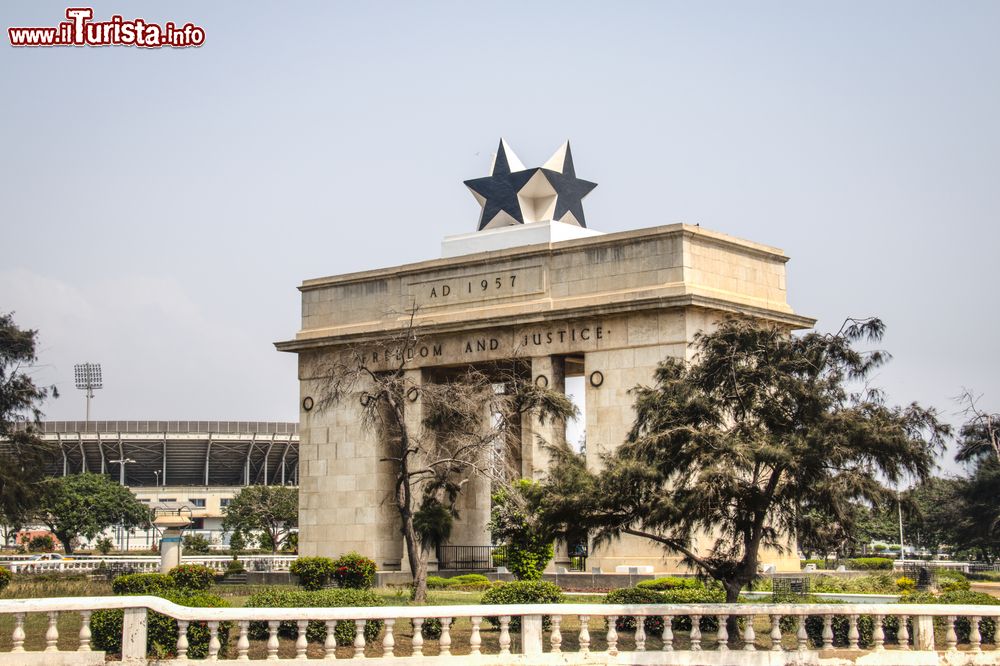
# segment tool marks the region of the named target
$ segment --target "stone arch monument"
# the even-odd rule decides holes
[[[624,439],[634,416],[629,388],[651,381],[656,365],[667,356],[688,357],[693,336],[731,315],[750,316],[795,329],[812,327],[813,320],[796,314],[786,301],[785,255],[778,249],[681,223],[607,234],[586,228],[581,201],[596,185],[577,178],[568,143],[542,168],[525,169],[502,140],[490,176],[466,182],[483,209],[477,232],[445,238],[440,259],[308,280],[302,282],[302,327],[293,340],[277,343],[277,349],[300,354],[300,554],[335,556],[354,549],[375,559],[381,569],[400,568],[404,551],[397,510],[385,501],[391,491],[390,476],[379,461],[380,441],[360,424],[358,402],[346,401],[327,411],[314,409],[316,386],[306,370],[308,359],[358,348],[393,334],[408,325],[413,307],[423,342],[407,365],[416,382],[438,368],[451,368],[517,357],[529,364],[533,379],[562,390],[567,376],[584,376],[587,462],[596,468],[601,454],[613,451]],[[627,538],[590,554],[589,564],[613,572],[617,566],[650,566],[656,571],[676,571],[679,561],[641,539]],[[450,542],[460,545],[488,545],[489,491],[481,485],[468,490]],[[528,418],[522,432],[521,475],[536,478],[545,473],[548,456],[537,446],[535,434],[557,442],[565,433]],[[763,561],[782,569],[799,570],[795,552],[783,556],[764,554]]]

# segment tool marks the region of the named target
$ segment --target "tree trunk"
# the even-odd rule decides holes
[[[56,535],[59,539],[63,546],[64,550],[64,554],[69,555],[73,555],[72,537],[60,535]]]
[[[420,545],[413,523],[412,514],[404,517],[404,537],[410,564],[411,573],[413,580],[413,602],[418,603],[425,603],[427,595],[427,564],[424,550]]]

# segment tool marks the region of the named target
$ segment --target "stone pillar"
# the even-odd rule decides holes
[[[175,567],[181,564],[182,548],[182,536],[180,528],[166,528],[160,541],[160,554],[161,558],[159,572],[165,574]]]
[[[565,444],[565,422],[561,420],[546,419],[544,425],[537,415],[532,414],[526,420],[525,426],[522,430],[522,477],[537,480],[541,478],[549,467],[549,454],[545,451],[544,446],[560,446]],[[531,358],[531,379],[537,386],[544,386],[552,390],[565,393],[565,362],[563,358],[554,356],[542,356]]]

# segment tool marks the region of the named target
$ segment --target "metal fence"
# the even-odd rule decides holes
[[[442,570],[489,570],[506,564],[506,550],[504,546],[476,546],[454,545],[442,545],[437,548],[438,568]]]

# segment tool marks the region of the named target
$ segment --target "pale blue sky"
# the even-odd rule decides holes
[[[675,3],[541,2],[97,3],[94,14],[202,24],[208,37],[201,49],[69,48],[17,50],[0,44],[0,246],[0,310],[16,310],[17,322],[42,330],[40,381],[59,383],[64,396],[46,407],[49,418],[83,418],[83,399],[72,387],[72,363],[89,360],[103,363],[106,385],[93,404],[95,419],[296,419],[295,357],[274,352],[271,341],[292,337],[299,321],[298,283],[305,278],[434,258],[442,236],[476,229],[478,207],[461,180],[485,175],[499,136],[505,136],[528,166],[541,164],[564,139],[571,138],[579,176],[600,183],[585,203],[590,227],[613,231],[684,221],[782,248],[789,254],[788,283],[791,304],[829,331],[847,316],[880,315],[889,325],[885,345],[896,358],[877,378],[896,402],[919,400],[952,415],[963,385],[985,393],[985,403],[1000,409],[997,344],[1000,220],[1000,2]],[[6,2],[0,9],[1,26],[58,24],[66,3]]]

